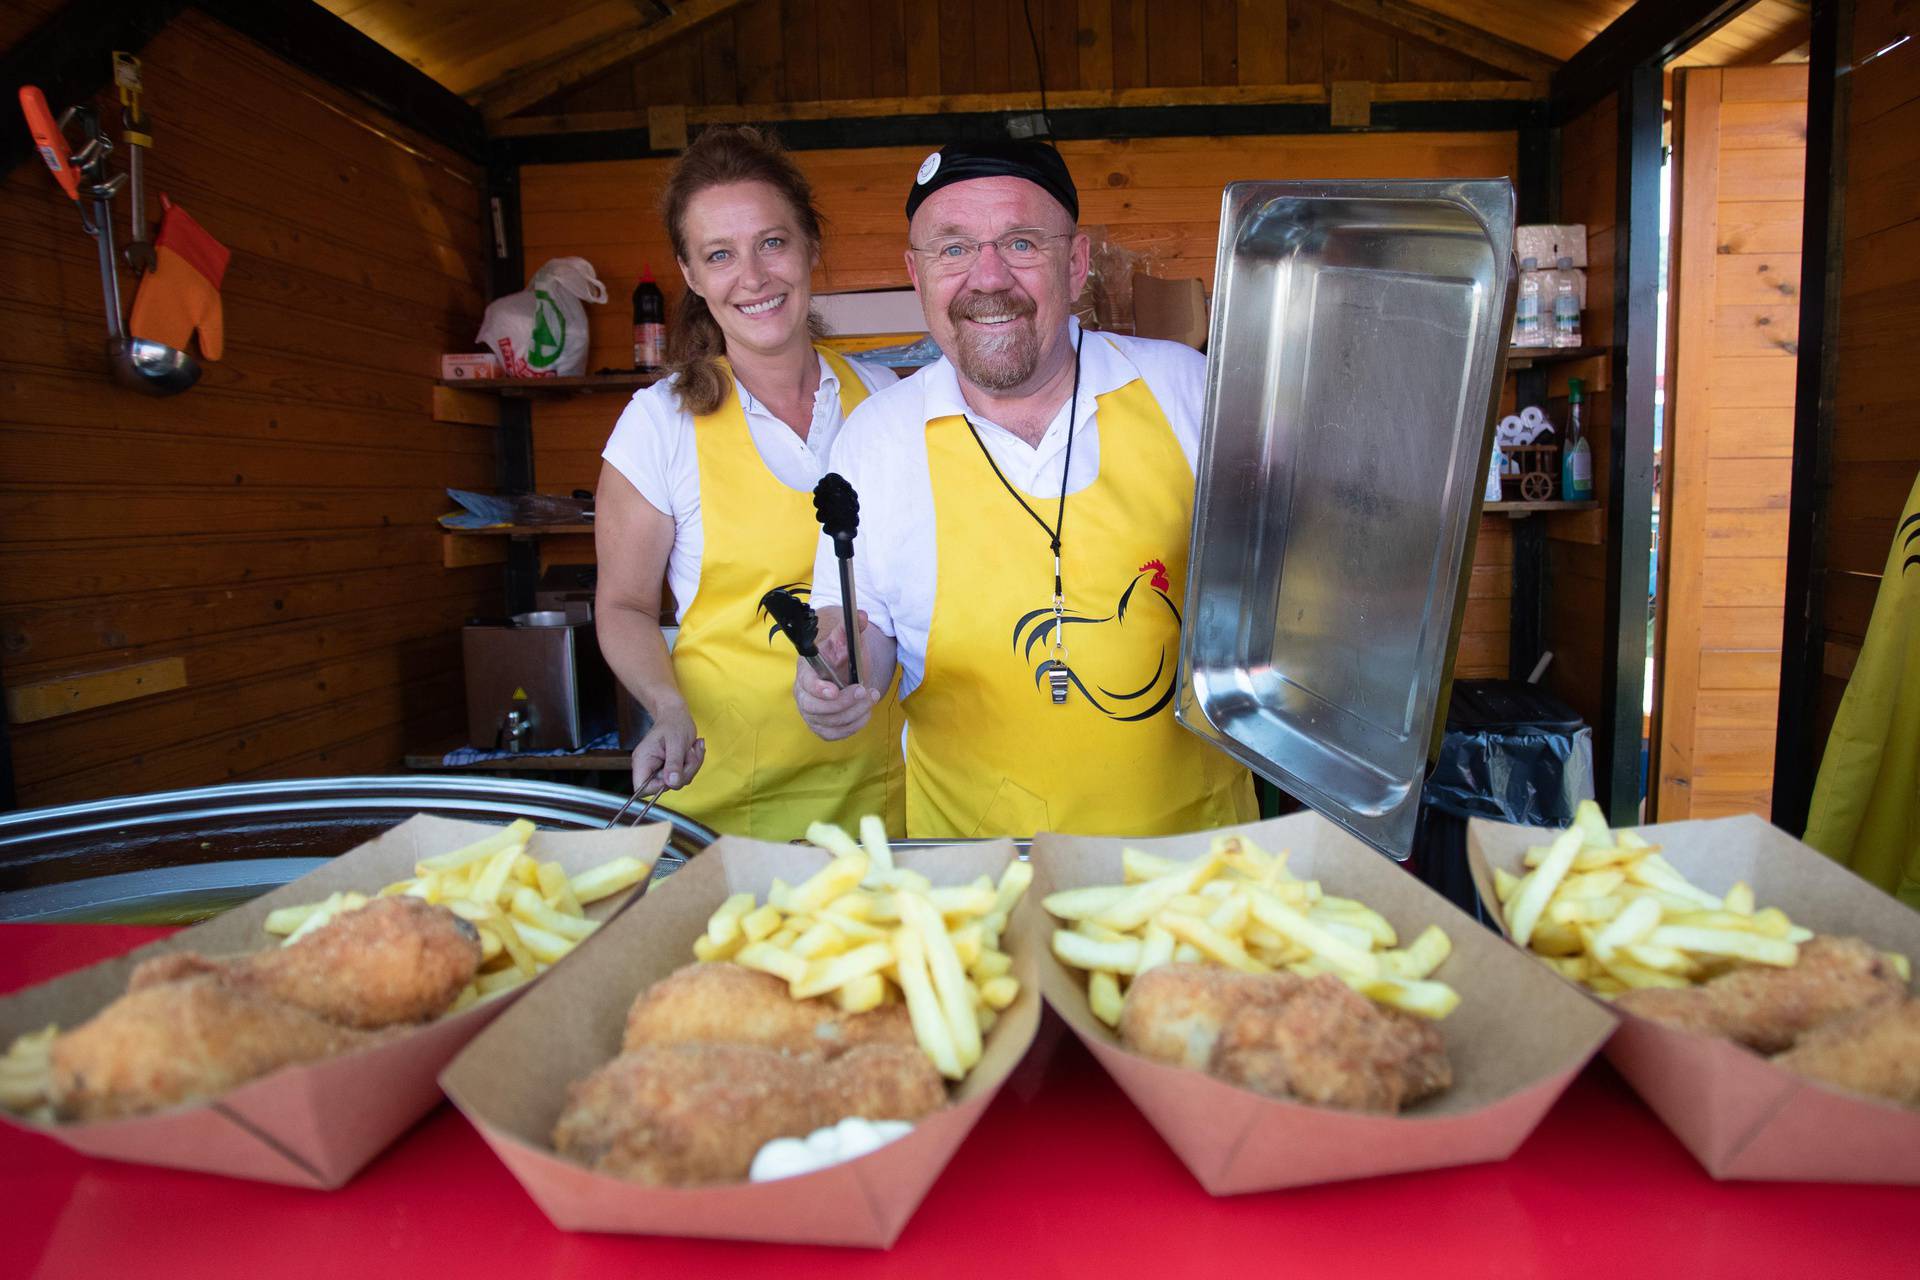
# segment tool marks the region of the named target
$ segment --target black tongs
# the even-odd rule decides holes
[[[858,614],[852,567],[853,545],[859,522],[857,493],[840,474],[829,472],[818,483],[813,491],[815,511],[824,533],[833,540],[838,562],[843,614],[849,639],[848,650],[848,685],[859,682],[858,659]]]
[[[792,643],[798,653],[821,678],[840,688],[848,687],[852,680],[843,681],[819,655],[816,644],[818,621],[816,613],[809,605],[787,590],[776,588],[765,593],[761,599],[761,607]]]

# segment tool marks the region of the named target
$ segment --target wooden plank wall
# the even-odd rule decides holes
[[[1916,6],[1910,0],[1858,0],[1854,11],[1844,209],[1844,244],[1832,434],[1832,481],[1824,570],[1825,674],[1821,686],[1817,741],[1823,746],[1865,632],[1897,520],[1920,463],[1920,384],[1915,375],[1911,340],[1920,330],[1920,42],[1910,41],[1869,62],[1865,59],[1913,32]]]
[[[1037,87],[1036,63],[1021,0],[755,0],[700,30],[530,108],[527,114],[629,110],[658,105],[710,105],[1013,92]],[[1524,78],[1320,0],[1030,0],[1048,90],[1369,82],[1452,82]]]
[[[1770,810],[1778,701],[1795,390],[1808,79],[1803,64],[1773,67],[1690,69],[1676,76],[1673,292],[1662,503],[1663,551],[1655,819],[1663,822]]]
[[[1069,142],[1062,147],[1082,196],[1083,222],[1128,248],[1152,254],[1155,275],[1201,277],[1211,286],[1221,187],[1230,180],[1251,178],[1480,177],[1514,174],[1517,138],[1510,133],[1428,135],[1367,133],[1331,136]],[[627,299],[643,265],[651,265],[672,302],[683,288],[655,208],[668,160],[526,167],[521,173],[525,257],[530,269],[552,257],[579,253],[595,263],[614,300],[589,311],[593,337],[590,367],[623,367],[631,364],[631,318]],[[816,290],[905,286],[903,195],[924,148],[796,152],[830,225]],[[1512,533],[1506,517],[1493,517],[1483,523],[1458,665],[1461,676],[1505,676],[1507,669]],[[607,396],[535,405],[536,474],[540,488],[551,493],[592,487],[599,469],[598,453],[621,405]],[[552,540],[549,558],[572,562],[592,557],[590,539]]]
[[[499,569],[444,570],[434,518],[447,508],[443,485],[489,487],[495,475],[491,432],[432,421],[428,403],[439,352],[470,348],[486,295],[478,168],[368,115],[359,102],[286,65],[190,7],[142,53],[156,145],[147,170],[153,193],[169,192],[234,252],[224,283],[226,356],[186,395],[157,401],[113,386],[104,370],[100,278],[74,208],[36,162],[17,165],[0,194],[0,643],[9,695],[49,682],[138,691],[130,680],[81,678],[132,666],[179,673],[185,687],[10,727],[22,806],[248,778],[396,770],[409,740],[450,731],[462,703],[457,629],[466,615],[498,605]],[[8,42],[30,30],[42,13],[9,16]],[[124,193],[114,211],[123,235],[129,211]]]
[[[1546,515],[1548,603],[1544,643],[1556,655],[1543,682],[1594,726],[1604,723],[1601,688],[1605,618],[1607,504],[1610,492],[1611,406],[1609,361],[1602,357],[1550,367],[1548,417],[1564,422],[1568,379],[1582,377],[1588,400],[1584,419],[1594,461],[1593,478],[1599,510]],[[1610,96],[1562,128],[1560,221],[1585,224],[1588,231],[1588,295],[1583,320],[1583,341],[1603,347],[1612,341],[1617,125],[1617,98]]]

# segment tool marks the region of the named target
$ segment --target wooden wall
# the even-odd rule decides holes
[[[1611,416],[1610,365],[1605,357],[1551,366],[1548,417],[1564,422],[1568,379],[1582,377],[1587,397],[1585,423],[1593,458],[1594,491],[1600,510],[1546,515],[1548,602],[1544,644],[1556,655],[1543,682],[1597,728],[1605,722],[1601,685],[1606,624],[1606,508],[1610,493]],[[1617,138],[1617,98],[1610,96],[1562,128],[1560,222],[1585,224],[1588,231],[1588,295],[1583,321],[1583,342],[1602,347],[1612,342]]]
[[[1770,812],[1786,567],[1787,498],[1791,482],[1806,134],[1807,73],[1804,65],[1691,69],[1677,76],[1672,301],[1662,503],[1663,551],[1655,821]]]
[[[1832,435],[1832,469],[1823,581],[1826,645],[1817,739],[1822,748],[1864,635],[1898,517],[1920,463],[1920,379],[1916,378],[1911,340],[1920,332],[1920,43],[1911,41],[1868,63],[1863,60],[1914,30],[1918,7],[1910,0],[1858,0],[1854,10],[1844,207],[1844,273],[1840,293]]]
[[[225,280],[226,354],[188,394],[160,401],[116,388],[105,375],[100,279],[75,210],[36,162],[6,174],[0,209],[0,640],[9,703],[24,709],[38,694],[82,698],[132,690],[132,677],[88,677],[142,665],[154,694],[9,728],[22,806],[250,778],[396,770],[408,742],[452,730],[461,701],[458,627],[465,615],[499,604],[499,569],[443,570],[435,517],[448,508],[443,486],[489,487],[495,474],[491,433],[430,419],[430,389],[440,351],[469,349],[485,299],[477,167],[375,119],[355,100],[291,68],[190,7],[142,53],[156,144],[148,169],[152,193],[169,192],[234,252]],[[14,42],[56,5],[36,2],[7,16],[0,43]],[[122,235],[129,214],[124,193],[114,211]]]
[[[1492,177],[1515,173],[1516,138],[1510,133],[1428,135],[1370,133],[1323,136],[1070,142],[1061,146],[1081,192],[1083,221],[1122,245],[1153,254],[1155,275],[1201,277],[1211,286],[1222,185],[1230,180],[1252,178]],[[530,270],[551,257],[579,253],[594,262],[614,299],[605,307],[589,308],[593,337],[590,367],[624,367],[631,363],[631,318],[627,298],[643,264],[651,265],[672,302],[683,287],[655,210],[667,160],[527,167],[521,172],[525,258]],[[830,225],[816,290],[905,286],[903,195],[924,148],[797,152]],[[1506,517],[1491,517],[1483,525],[1458,664],[1461,676],[1505,676],[1507,668],[1512,533]],[[591,396],[568,402],[536,402],[536,475],[541,489],[556,493],[594,485],[599,451],[622,405],[611,397]],[[561,561],[591,557],[589,539],[555,540],[548,553]]]
[[[1037,68],[1021,0],[754,0],[684,38],[616,67],[529,109],[531,114],[627,110],[656,105],[714,105],[1010,92],[1036,88]],[[1324,0],[1029,0],[1048,90],[1369,82],[1453,82],[1526,78]]]

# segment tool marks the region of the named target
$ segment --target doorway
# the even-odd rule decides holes
[[[1671,242],[1662,451],[1649,819],[1661,822],[1770,811],[1779,685],[1797,354],[1807,89],[1804,63],[1747,67],[1688,67],[1674,73]]]

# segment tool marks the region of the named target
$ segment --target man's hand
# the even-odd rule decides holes
[[[852,736],[865,726],[880,695],[864,683],[841,688],[819,676],[803,658],[797,662],[794,694],[802,719],[820,737],[833,742]],[[829,608],[819,611],[820,627],[816,644],[821,660],[835,672],[847,670],[848,638],[839,608]],[[880,678],[873,666],[871,647],[863,643],[861,669],[868,679]],[[857,625],[863,641],[867,631],[867,616],[863,610],[857,614]],[[891,661],[885,678],[891,679]]]
[[[705,748],[704,739],[696,736],[696,727],[684,704],[674,707],[663,707],[649,731],[635,749],[632,756],[632,775],[635,791],[643,791],[654,787],[677,788],[690,784],[704,762]]]

